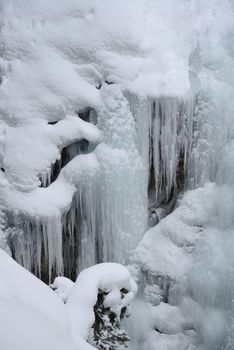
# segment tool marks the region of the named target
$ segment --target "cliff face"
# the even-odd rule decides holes
[[[233,2],[213,0],[210,5],[200,1],[150,1],[138,0],[133,2],[122,0],[115,4],[108,1],[65,1],[58,6],[57,1],[1,1],[0,45],[0,166],[0,245],[19,263],[48,283],[59,274],[75,279],[79,271],[96,263],[113,261],[128,264],[139,280],[142,308],[151,325],[143,333],[133,321],[129,326],[136,349],[149,349],[157,344],[159,348],[166,342],[182,349],[191,346],[215,350],[232,349],[233,341],[231,333],[233,309],[230,305],[233,295],[232,271],[234,267],[231,251],[233,246],[233,185],[234,89]],[[175,328],[171,328],[170,318],[171,312],[176,314]],[[135,305],[136,316],[141,306]],[[153,308],[150,317],[147,307]]]

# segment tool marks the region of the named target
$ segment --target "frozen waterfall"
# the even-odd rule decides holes
[[[60,2],[40,0],[0,0],[0,246],[20,264],[47,283],[51,282],[55,276],[65,276],[75,280],[80,271],[97,263],[112,262],[126,264],[138,284],[138,299],[133,303],[132,316],[126,323],[131,339],[129,350],[234,350],[234,344],[234,141],[234,0],[180,0],[140,0],[111,2],[107,0],[69,0]]]

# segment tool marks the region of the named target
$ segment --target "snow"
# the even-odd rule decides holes
[[[151,331],[146,342],[143,345],[142,349],[147,350],[154,350],[155,348],[155,344],[157,344],[157,349],[160,350],[172,350],[176,349],[185,350],[193,350],[198,349],[195,342],[194,341],[194,334],[190,335],[190,334],[186,335],[182,333],[181,334],[171,335],[160,334],[155,332],[156,331]],[[195,344],[192,343],[194,342]]]
[[[173,306],[166,303],[161,302],[157,307],[153,308],[152,312],[153,314],[154,326],[158,331],[159,333],[172,334],[176,334],[182,332],[187,326],[188,328],[188,322],[184,316],[182,315],[180,310],[177,306]]]
[[[154,306],[159,305],[163,297],[160,289],[158,285],[156,284],[152,285],[148,285],[145,287],[143,293],[145,301],[146,300],[152,305]]]
[[[43,175],[60,156],[60,151],[66,146],[80,140],[85,139],[92,143],[98,143],[101,138],[99,130],[95,126],[88,123],[75,116],[68,116],[54,125],[48,125],[43,122],[39,123],[36,128],[34,123],[24,126],[16,128],[9,127],[6,129],[5,144],[5,149],[4,160],[2,165],[6,172],[7,179],[18,189],[22,191],[28,192],[38,187],[39,183],[37,176]]]
[[[97,183],[96,191],[98,192],[99,200],[102,204],[97,215],[97,221],[101,222],[99,231],[101,231],[103,248],[102,261],[115,261],[121,263],[127,263],[129,257],[132,253],[143,234],[145,230],[147,217],[147,199],[146,195],[147,183],[143,161],[139,153],[136,141],[136,124],[127,99],[118,86],[105,84],[101,91],[103,104],[98,111],[98,127],[102,132],[103,138],[103,142],[98,145],[94,151],[100,166],[100,171],[101,175]]]
[[[137,291],[137,287],[135,283],[132,279],[129,271],[122,265],[115,263],[101,263],[103,264],[98,264],[84,270],[80,273],[74,286],[67,300],[67,305],[70,315],[73,337],[75,338],[78,336],[84,339],[87,339],[89,334],[90,329],[94,322],[94,313],[93,308],[97,300],[98,290],[109,293],[106,300],[106,306],[111,308],[114,313],[118,316],[122,308],[128,305],[132,300]],[[119,292],[123,288],[129,292],[121,300]]]
[[[51,289],[25,269],[20,266],[4,252],[0,249],[0,267],[1,271],[0,282],[0,324],[1,346],[2,350],[13,350],[16,346],[18,350],[32,349],[41,350],[42,348],[61,349],[67,348],[72,350],[76,349],[75,345],[71,338],[69,328],[70,327],[68,314],[64,304]]]
[[[191,252],[202,232],[202,226],[206,225],[211,212],[214,184],[209,184],[204,188],[200,188],[186,193],[179,206],[172,214],[161,220],[159,224],[147,231],[142,240],[136,249],[134,255],[134,261],[138,263],[145,270],[159,276],[167,276],[173,279],[179,279],[186,274],[191,263]]]
[[[193,325],[188,318],[188,310],[186,310],[187,314],[183,315],[181,309],[177,306],[173,306],[162,302],[158,306],[154,307],[142,299],[137,299],[132,303],[131,314],[131,322],[126,322],[125,326],[131,338],[129,345],[129,349],[155,349],[155,345],[159,350],[174,349],[191,349],[189,350],[202,349],[198,345],[199,343],[196,338],[196,333],[192,328]]]
[[[55,322],[51,322],[44,314],[30,306],[14,300],[10,301],[11,300],[1,300],[0,303],[1,314],[0,318],[1,348],[4,350],[11,350],[16,348],[20,350],[31,349],[39,350],[44,349],[51,349],[61,350],[65,348],[71,350],[77,349],[74,343],[62,328],[58,327]]]
[[[41,281],[15,262],[12,258],[7,255],[4,251],[0,250],[0,267],[1,271],[0,282],[0,326],[1,350],[11,350],[16,347],[20,350],[28,350],[33,348],[37,350],[46,349],[69,349],[73,350],[77,349],[86,350],[96,349],[86,342],[91,327],[94,321],[94,313],[93,308],[96,302],[99,289],[108,293],[106,300],[106,306],[118,315],[122,308],[129,305],[137,291],[137,287],[128,270],[123,265],[112,263],[95,265],[81,273],[75,283],[64,277],[57,277],[52,285],[55,292]],[[127,289],[128,293],[122,298],[116,293],[123,288]]]
[[[151,1],[136,1],[132,7],[131,2],[122,1],[114,6],[105,1],[99,4],[95,1],[66,2],[57,9],[56,2],[30,1],[30,6],[17,0],[13,0],[2,4],[3,21],[4,25],[1,35],[4,45],[4,55],[2,59],[1,111],[7,128],[6,143],[7,152],[4,157],[4,162],[7,172],[6,177],[23,191],[29,191],[38,185],[38,174],[43,175],[59,155],[59,150],[62,146],[57,134],[62,127],[67,137],[62,143],[66,144],[79,137],[79,130],[75,129],[82,123],[78,119],[67,118],[75,112],[87,106],[98,108],[102,102],[100,91],[95,88],[96,84],[111,75],[130,90],[140,89],[141,93],[157,95],[172,95],[171,86],[176,95],[189,88],[188,75],[188,39],[186,48],[182,28],[175,24],[177,14],[184,14],[185,6],[174,6],[173,1],[167,1],[167,7],[157,6]],[[173,34],[168,41],[163,40],[167,29]],[[61,121],[54,126],[46,125],[45,121]],[[184,85],[175,90],[175,84],[182,84],[184,76]],[[179,48],[179,41],[183,48],[183,55]],[[121,24],[116,18],[122,18]],[[4,20],[9,17],[11,21]],[[170,68],[171,64],[177,66]]]
[[[191,49],[191,42],[188,37],[192,30],[188,18],[184,24],[187,29],[185,34],[183,25],[179,26],[176,20],[178,16],[183,16],[186,10],[190,11],[189,5],[182,4],[176,7],[172,0],[167,0],[167,6],[162,6],[151,1],[136,0],[134,3],[123,1],[111,5],[106,0],[101,3],[92,0],[88,2],[71,0],[57,7],[55,1],[48,3],[44,1],[27,1],[23,4],[18,0],[12,0],[2,4],[2,11],[4,26],[1,36],[4,46],[4,57],[2,61],[2,77],[3,81],[2,108],[4,119],[12,123],[39,119],[62,119],[68,114],[88,105],[94,107],[100,104],[99,92],[94,85],[108,77],[121,82],[130,89],[141,91],[155,95],[162,94],[182,94],[189,89],[188,68],[188,55]],[[171,36],[166,36],[169,29]],[[5,19],[10,18],[9,22]]]
[[[233,176],[231,181],[232,167],[230,167],[233,152],[232,141],[223,151],[222,163],[218,172],[219,184],[210,183],[201,188],[185,193],[177,208],[157,225],[146,233],[135,252],[135,263],[139,264],[143,274],[149,274],[148,282],[150,285],[146,287],[144,298],[155,305],[152,314],[144,313],[147,318],[153,323],[153,327],[159,330],[162,334],[153,337],[151,346],[150,337],[150,327],[145,334],[146,343],[149,348],[154,344],[163,348],[164,340],[170,350],[170,341],[175,346],[181,342],[180,348],[183,348],[185,339],[186,346],[200,342],[208,349],[220,349],[226,343],[232,348],[233,344],[232,316],[233,312],[232,304],[233,296],[233,256],[232,252],[233,242]],[[186,330],[194,330],[194,340],[184,337]],[[165,292],[167,296],[167,303],[160,302],[160,296],[165,299]],[[157,289],[152,283],[156,283]]]
[[[8,293],[1,293],[1,299],[12,301],[17,301],[22,304],[25,304],[41,313],[45,314],[46,317],[50,319],[60,327],[66,329],[68,328],[69,321],[67,313],[63,304],[59,298],[55,296],[53,291],[48,288],[45,284],[19,265],[4,252],[0,249],[1,269],[1,274],[0,278],[1,284],[1,290],[7,289]]]
[[[233,196],[234,81],[233,26],[233,0],[190,1],[154,0],[117,1],[77,0],[62,1],[59,6],[55,0],[0,0],[1,20],[0,47],[0,166],[0,230],[0,246],[9,251],[7,244],[12,236],[11,250],[17,261],[40,276],[42,250],[46,256],[49,280],[53,269],[59,274],[63,274],[62,229],[67,224],[72,243],[79,235],[77,270],[101,261],[135,262],[144,297],[154,303],[158,324],[167,334],[155,332],[147,313],[150,309],[142,307],[146,325],[136,336],[135,349],[175,349],[195,349],[194,337],[208,350],[233,349]],[[63,340],[54,340],[57,330],[64,322],[64,305],[54,293],[48,310],[42,309],[44,294],[40,291],[40,308],[32,296],[25,308],[25,323],[29,328],[34,316],[34,308],[38,308],[37,324],[59,350],[63,345]],[[146,232],[147,188],[152,161],[156,183],[150,202],[157,212],[164,211],[159,206],[166,204],[178,192],[177,173],[179,167],[185,177],[183,182],[185,193],[183,199],[178,201],[175,210],[155,227]],[[41,178],[44,186],[51,173],[51,167],[60,157],[63,148],[83,139],[89,141],[92,152],[84,155],[78,154],[62,169],[57,179],[46,188],[40,187]],[[26,302],[20,277],[26,271],[11,267],[1,277],[3,294],[15,297],[14,290],[22,302]],[[128,303],[132,296],[131,292],[125,300],[120,299],[119,288],[112,286],[105,302],[118,314],[120,302]],[[91,312],[95,297],[90,291],[87,295],[87,318],[81,330],[85,336],[93,316]],[[76,116],[76,112],[88,107],[94,108],[97,119],[86,122]],[[57,292],[63,300],[69,299],[69,285],[57,279]],[[7,299],[5,308],[16,312],[15,324],[24,307]],[[192,320],[186,322],[193,324],[195,331],[185,329],[182,313],[193,314]],[[73,326],[77,344],[88,347],[83,339],[77,338],[79,331]],[[6,347],[12,349],[11,339],[6,331]],[[8,266],[7,258],[1,254],[1,261]],[[28,347],[33,348],[32,339],[28,337]],[[78,302],[76,309],[86,313]],[[65,222],[68,212],[72,221]],[[175,317],[179,323],[170,324]],[[47,347],[38,340],[38,346]],[[21,277],[29,281],[33,277]]]
[[[50,286],[55,292],[62,300],[62,301],[66,303],[68,297],[74,285],[74,282],[73,282],[68,278],[60,276],[58,277],[56,277],[54,281]]]
[[[80,155],[74,158],[61,172],[56,181],[46,188],[41,187],[26,193],[13,190],[9,192],[9,183],[7,182],[0,190],[6,202],[7,207],[12,209],[14,214],[13,222],[16,228],[22,231],[22,220],[24,223],[24,235],[22,240],[16,236],[13,243],[16,253],[17,261],[31,271],[33,266],[40,276],[40,265],[42,246],[45,246],[45,252],[48,258],[48,266],[49,280],[51,276],[52,267],[56,268],[58,274],[63,273],[62,242],[62,214],[68,210],[72,202],[72,198],[76,191],[76,187],[80,178],[85,178],[89,175],[93,176],[99,169],[99,165],[94,154],[89,154],[85,155]],[[32,235],[32,225],[35,229]],[[24,244],[29,241],[32,244]]]
[[[100,3],[94,0],[66,1],[58,7],[55,1],[28,1],[10,0],[2,3],[1,10],[2,14],[1,101],[2,128],[0,158],[5,171],[0,174],[0,194],[4,209],[13,219],[13,223],[22,234],[23,227],[37,226],[36,235],[39,241],[37,257],[32,261],[32,248],[28,258],[21,244],[17,245],[17,260],[29,269],[36,264],[36,270],[41,270],[38,265],[41,242],[48,240],[49,270],[53,267],[60,273],[64,270],[61,252],[62,228],[64,224],[64,216],[70,210],[74,212],[81,206],[85,207],[81,225],[84,238],[77,265],[78,270],[100,261],[110,261],[127,262],[146,229],[147,203],[146,196],[152,153],[156,180],[155,197],[156,206],[168,199],[177,186],[176,172],[182,152],[185,171],[188,175],[188,186],[192,188],[215,180],[213,175],[217,165],[228,127],[220,134],[219,114],[227,121],[228,113],[222,114],[222,106],[231,99],[232,94],[218,72],[212,68],[216,61],[224,61],[225,72],[231,67],[231,53],[225,56],[224,49],[218,38],[226,37],[231,21],[228,5],[212,0],[212,6],[205,6],[202,1],[182,1],[178,5],[172,0],[156,2],[151,0],[123,1],[112,4],[105,0]],[[50,177],[52,164],[61,156],[62,148],[82,139],[86,139],[93,145],[99,144],[92,154],[77,157],[65,166],[57,180],[47,188],[39,188],[41,178],[43,183]],[[83,121],[73,113],[90,106],[97,111],[97,126]],[[88,259],[87,251],[95,250],[94,243],[97,232],[102,232],[100,252],[93,258]],[[194,101],[200,101],[197,114],[198,130],[193,131]],[[208,103],[203,95],[202,91],[209,91]],[[86,223],[87,212],[92,212],[91,220]],[[154,144],[151,155],[149,148],[152,138]],[[78,228],[72,224],[72,237]],[[26,231],[23,242],[30,237]],[[216,18],[219,11],[224,19]],[[109,86],[105,81],[116,83]],[[159,168],[159,159],[164,160]],[[47,122],[58,122],[52,126]],[[217,30],[212,23],[217,23]],[[222,88],[227,93],[221,94]]]

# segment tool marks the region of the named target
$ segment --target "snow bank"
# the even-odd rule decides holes
[[[62,302],[48,286],[19,265],[10,257],[0,249],[0,264],[1,272],[0,277],[1,289],[1,298],[10,301],[18,301],[19,303],[27,305],[44,314],[48,318],[62,328],[67,329],[69,324],[67,312]],[[9,293],[2,292],[5,288]]]
[[[2,300],[0,297],[0,308],[1,312],[0,319],[0,325],[1,347],[2,350],[10,350],[14,349],[23,350],[29,350],[33,349],[38,350],[44,349],[57,350],[65,350],[63,349],[74,350],[77,348],[69,335],[64,329],[59,327],[41,312],[38,310],[26,304],[20,303],[17,299],[12,301],[6,300]],[[48,302],[45,306],[49,306]]]
[[[75,350],[76,348],[72,340],[69,329],[69,317],[65,306],[58,296],[46,285],[18,264],[4,252],[0,249],[0,311],[0,328],[1,350],[11,350],[16,348],[20,350],[28,350],[33,348],[37,350],[46,349],[67,349]]]

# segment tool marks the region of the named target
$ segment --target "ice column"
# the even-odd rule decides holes
[[[96,261],[112,261],[124,263],[128,261],[131,254],[145,231],[147,216],[147,181],[144,161],[139,154],[137,142],[136,124],[128,102],[126,98],[118,86],[113,85],[104,84],[101,89],[102,106],[97,110],[98,122],[97,126],[102,131],[103,137],[103,142],[97,146],[94,152],[100,167],[100,171],[95,176],[85,177],[80,185],[78,203],[80,203],[81,221],[82,229],[80,243],[78,262],[78,270],[94,263],[93,256],[96,255]]]
[[[184,100],[174,97],[160,97],[153,102],[152,111],[152,143],[153,161],[155,184],[155,201],[157,205],[168,203],[172,197],[174,192],[176,193],[179,187],[184,185],[187,171],[187,161],[190,150],[192,137],[193,117],[193,98],[189,96]]]

